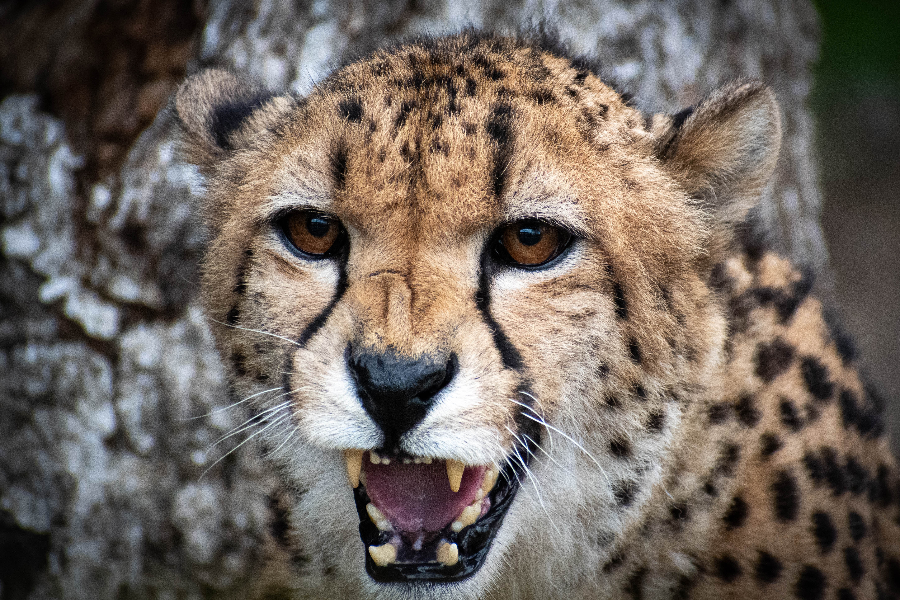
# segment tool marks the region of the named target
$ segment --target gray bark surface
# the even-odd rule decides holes
[[[74,149],[72,126],[45,106],[37,94],[13,93],[0,102],[0,415],[0,598],[198,598],[239,592],[258,569],[259,543],[266,531],[270,476],[251,443],[221,458],[245,439],[240,434],[215,444],[243,421],[243,411],[230,408],[222,369],[211,344],[210,323],[199,310],[197,265],[204,238],[193,212],[200,191],[194,170],[178,160],[170,115],[164,110],[135,141],[113,172],[84,169],[94,155]],[[345,57],[410,34],[447,32],[471,25],[508,31],[547,19],[575,51],[598,55],[608,72],[646,110],[672,112],[697,101],[714,86],[739,76],[760,78],[774,87],[784,110],[785,138],[778,173],[760,212],[779,246],[794,258],[824,271],[827,259],[818,219],[820,201],[807,102],[817,45],[817,18],[809,2],[773,0],[651,2],[639,1],[444,0],[432,3],[319,0],[304,2],[217,0],[210,3],[188,71],[215,64],[248,74],[273,89],[303,93]],[[80,11],[74,22],[90,20]]]

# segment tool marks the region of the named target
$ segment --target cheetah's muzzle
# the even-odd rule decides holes
[[[398,455],[387,457],[374,452],[352,450],[344,452],[360,522],[360,536],[366,548],[366,569],[372,578],[381,582],[427,581],[450,582],[469,577],[481,567],[517,491],[521,474],[526,465],[511,461],[502,470],[493,465],[466,466],[457,461]],[[515,454],[530,456],[534,448],[525,448]]]

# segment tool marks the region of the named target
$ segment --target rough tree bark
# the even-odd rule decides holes
[[[197,262],[203,235],[192,213],[198,191],[193,170],[178,161],[169,114],[159,110],[183,72],[219,64],[249,74],[271,88],[303,92],[344,57],[411,33],[452,31],[468,24],[507,31],[547,19],[576,51],[599,55],[611,75],[647,110],[672,111],[692,103],[718,84],[738,76],[758,77],[774,86],[783,108],[786,135],[779,171],[761,212],[782,249],[800,261],[824,269],[826,254],[818,223],[819,197],[807,100],[817,48],[817,18],[809,2],[795,0],[669,1],[631,0],[444,0],[434,1],[308,0],[299,2],[212,0],[207,7],[194,1],[138,2],[133,10],[114,0],[71,1],[52,3],[21,3],[0,10],[0,173],[0,563],[0,598],[192,598],[238,595],[259,561],[258,542],[266,527],[268,474],[250,443],[220,461],[225,452],[241,443],[241,436],[213,444],[243,420],[241,410],[219,410],[228,404],[222,372],[210,341],[210,327],[197,304]]]

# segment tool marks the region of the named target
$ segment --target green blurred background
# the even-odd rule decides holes
[[[812,99],[817,125],[817,148],[819,153],[824,200],[822,220],[834,270],[836,295],[845,327],[856,338],[863,369],[888,402],[895,452],[900,453],[900,0],[816,0],[822,27],[822,47]]]

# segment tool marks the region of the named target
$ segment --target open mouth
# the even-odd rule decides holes
[[[359,530],[366,552],[366,570],[378,582],[431,581],[449,582],[463,579],[475,573],[481,566],[518,489],[520,476],[528,461],[516,463],[519,455],[530,457],[534,448],[526,448],[501,470],[495,465],[466,465],[457,461],[405,455],[386,456],[375,451],[347,450],[344,455],[360,521]]]

